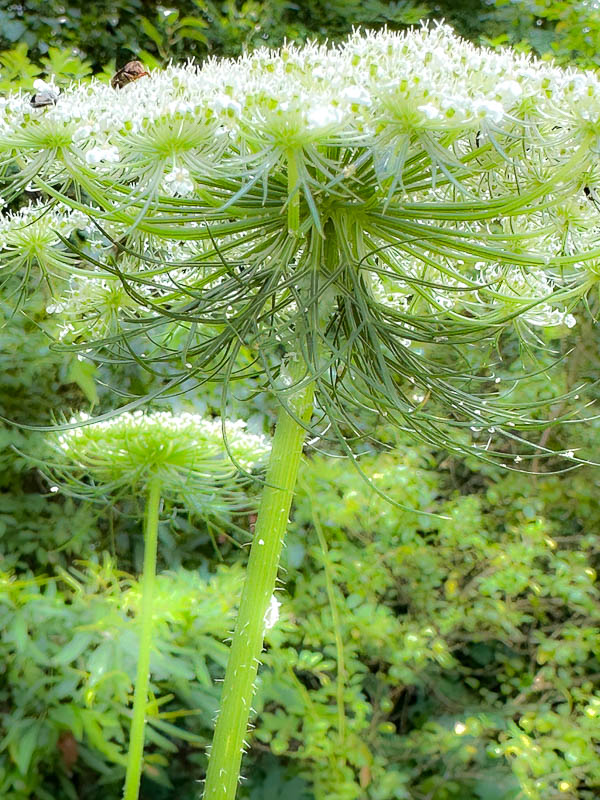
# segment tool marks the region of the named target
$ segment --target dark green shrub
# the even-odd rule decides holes
[[[103,1],[91,5],[73,0],[68,2],[28,0],[16,5],[5,1],[0,3],[0,50],[9,50],[18,42],[35,62],[53,53],[53,47],[64,48],[73,56],[92,60],[96,72],[105,65],[116,62],[119,66],[138,54],[163,61],[192,57],[201,59],[209,55],[236,55],[243,49],[263,45],[278,46],[285,40],[303,41],[310,37],[337,38],[348,34],[355,25],[378,26],[385,24],[398,26],[416,23],[427,14],[427,6],[418,3],[377,0],[338,0],[334,2],[315,0],[306,3],[276,2],[272,0],[185,0],[166,5],[146,0],[120,0],[116,3]]]

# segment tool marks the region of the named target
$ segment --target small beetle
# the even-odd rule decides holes
[[[115,73],[111,80],[111,86],[115,89],[120,89],[132,82],[135,81],[144,76],[150,76],[141,62],[136,60],[127,63]]]

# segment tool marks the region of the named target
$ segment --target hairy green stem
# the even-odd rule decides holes
[[[234,634],[230,650],[219,713],[210,756],[204,795],[205,800],[234,800],[237,790],[243,749],[259,660],[262,649],[265,625],[264,617],[274,591],[280,555],[295,487],[305,435],[305,428],[282,407],[279,412],[265,484],[262,495]],[[312,411],[314,387],[312,381],[287,397],[289,406],[300,421],[309,422]],[[290,374],[292,384],[298,382],[304,376],[304,366],[298,362],[291,365]]]
[[[155,477],[150,482],[147,489],[144,534],[144,556],[140,621],[140,640],[134,696],[132,722],[130,732],[126,777],[123,800],[138,800],[143,760],[145,719],[148,695],[150,656],[152,633],[153,596],[155,580],[159,513],[161,494],[161,481]]]

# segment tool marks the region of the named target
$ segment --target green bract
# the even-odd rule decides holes
[[[52,444],[59,457],[53,464],[54,475],[64,475],[68,484],[74,482],[82,492],[112,491],[124,487],[144,486],[153,478],[159,479],[162,495],[171,497],[192,496],[198,492],[205,493],[235,475],[237,467],[247,471],[265,461],[271,447],[265,437],[247,432],[243,420],[221,422],[220,418],[206,419],[196,414],[163,412],[145,413],[139,411],[119,415],[108,420],[79,426],[55,435]],[[95,482],[91,487],[81,480],[88,475]],[[89,418],[84,414],[72,421],[85,423]]]

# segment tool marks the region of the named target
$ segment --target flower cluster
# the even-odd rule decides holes
[[[1,99],[0,147],[6,167],[12,165],[15,143],[21,159],[19,181],[47,179],[55,186],[94,184],[99,204],[115,211],[126,187],[131,199],[120,212],[121,223],[144,229],[144,218],[169,225],[168,207],[140,206],[147,196],[185,198],[214,208],[203,213],[221,220],[214,207],[227,207],[262,183],[263,226],[272,223],[271,201],[287,204],[289,197],[265,182],[293,164],[309,218],[320,230],[332,207],[351,222],[367,197],[400,214],[395,220],[364,219],[367,236],[356,260],[396,239],[385,255],[398,279],[408,260],[409,273],[429,272],[431,293],[422,287],[420,296],[436,310],[462,306],[461,291],[444,292],[442,260],[454,260],[489,235],[487,219],[516,219],[522,207],[527,210],[522,233],[529,238],[528,263],[537,263],[541,249],[559,270],[567,256],[598,246],[597,209],[583,197],[583,186],[594,165],[600,122],[600,84],[594,75],[543,64],[521,55],[476,48],[454,36],[446,25],[404,33],[355,34],[337,48],[313,45],[279,51],[261,50],[237,60],[211,60],[201,68],[172,66],[120,91],[96,82],[67,89],[50,108],[32,109],[26,96],[17,94]],[[479,245],[481,258],[504,253],[503,264],[510,265],[515,235],[507,230],[494,247]],[[205,225],[186,226],[186,238],[206,239]],[[235,232],[228,229],[217,241],[228,250],[235,248]],[[461,272],[474,279],[473,261],[462,260]],[[94,204],[87,209],[92,216],[107,216]],[[564,203],[579,185],[577,202]],[[433,237],[438,247],[424,250]]]
[[[121,487],[132,488],[145,485],[152,477],[159,477],[163,495],[181,498],[197,493],[204,495],[213,493],[240,469],[247,471],[263,465],[270,451],[270,444],[264,436],[249,433],[243,420],[221,422],[219,418],[209,419],[190,413],[173,414],[169,412],[145,413],[139,411],[131,413],[127,412],[101,422],[90,422],[85,414],[72,420],[77,426],[54,435],[51,444],[56,455],[52,466],[54,475],[68,484],[78,483],[80,490],[85,493],[84,477],[91,478],[90,493],[97,492],[107,493]]]
[[[89,218],[83,213],[77,210],[73,210],[62,204],[48,204],[37,202],[23,207],[18,211],[0,215],[0,277],[5,278],[9,275],[26,272],[34,265],[40,268],[46,274],[63,276],[76,270],[78,264],[68,255],[59,236],[68,237],[75,231],[85,229],[89,224]]]
[[[117,278],[111,279],[104,277],[81,277],[71,280],[69,288],[60,299],[56,298],[46,306],[47,314],[57,314],[60,340],[76,339],[80,333],[87,338],[100,339],[118,333],[124,316],[128,310],[133,313],[139,311],[141,305],[128,294],[123,284]]]
[[[471,425],[478,400],[465,400],[464,388],[482,341],[493,342],[518,319],[519,333],[549,325],[561,336],[576,323],[576,303],[599,283],[600,271],[600,219],[595,187],[599,184],[600,81],[595,74],[560,67],[522,55],[473,47],[442,25],[403,32],[356,33],[339,46],[285,46],[280,52],[263,49],[235,60],[210,60],[202,66],[173,66],[117,90],[97,82],[66,88],[52,105],[36,110],[21,93],[0,100],[0,189],[7,198],[29,183],[48,197],[48,210],[58,201],[89,217],[85,245],[48,242],[39,266],[47,269],[48,249],[76,264],[85,279],[103,280],[104,268],[128,284],[121,303],[113,303],[112,330],[134,315],[197,332],[206,324],[220,331],[189,342],[195,368],[211,375],[231,373],[220,356],[244,344],[255,350],[273,388],[278,386],[271,364],[275,347],[302,355],[326,409],[350,402],[392,412],[398,421],[430,439],[440,417],[411,402],[415,393],[450,408],[445,420]],[[72,285],[58,304],[74,309],[94,292]],[[86,301],[86,319],[101,318],[105,304],[99,294],[96,310]],[[449,366],[448,348],[460,347],[460,369]],[[132,324],[123,335],[143,337],[148,326]],[[102,328],[91,325],[90,337],[102,339]],[[502,410],[492,424],[505,425],[507,416]],[[495,387],[493,397],[504,410],[503,395]]]
[[[565,159],[567,145],[596,143],[600,113],[597,76],[533,61],[526,56],[477,48],[455,37],[447,26],[439,26],[405,33],[354,34],[345,44],[331,48],[311,44],[299,49],[287,45],[282,51],[261,50],[237,60],[210,60],[200,69],[190,65],[153,73],[151,80],[134,82],[119,92],[100,82],[71,87],[58,97],[56,104],[41,110],[32,109],[26,94],[15,94],[1,100],[0,142],[5,155],[15,143],[33,161],[45,150],[54,171],[62,163],[64,173],[73,173],[67,153],[89,173],[88,167],[151,180],[159,167],[166,183],[206,182],[205,169],[217,176],[221,161],[258,154],[264,165],[282,158],[288,150],[335,143],[376,149],[382,179],[397,164],[405,135],[424,134],[432,151],[449,164],[457,158],[452,140],[472,132],[486,141],[499,134],[511,157],[525,143],[539,157],[551,150]]]

